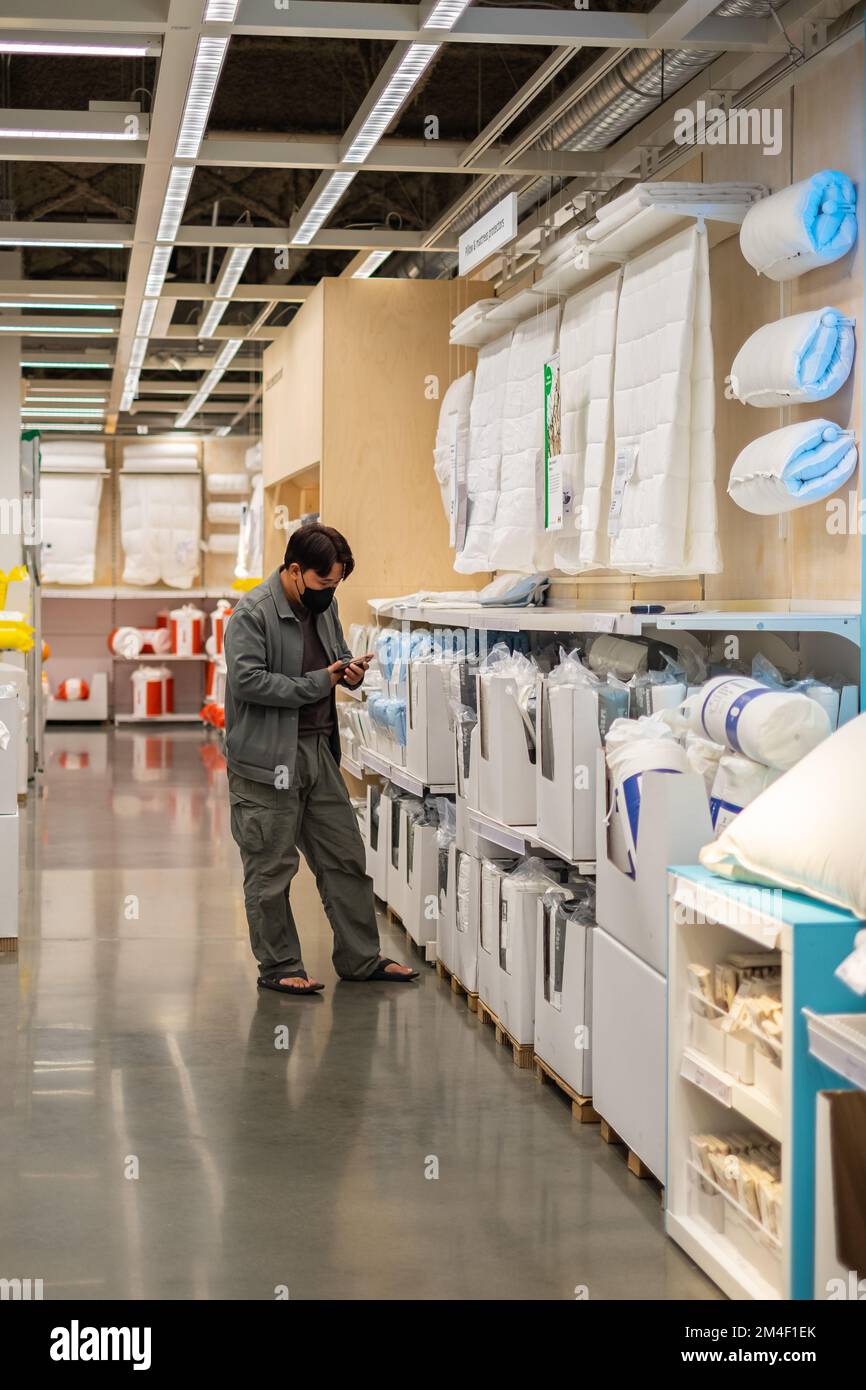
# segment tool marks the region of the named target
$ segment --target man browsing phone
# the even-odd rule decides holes
[[[418,977],[411,968],[381,957],[372,883],[367,874],[365,850],[346,786],[339,771],[340,745],[334,694],[337,684],[354,689],[362,683],[373,652],[354,658],[347,649],[334,600],[336,588],[351,575],[355,563],[347,540],[333,528],[311,523],[291,533],[282,567],[240,600],[225,628],[224,648],[227,667],[226,742],[232,835],[240,849],[244,874],[244,895],[252,949],[259,966],[259,987],[306,996],[325,988],[306,974],[289,891],[302,853],[314,875],[334,937],[333,963],[343,980],[405,982]]]

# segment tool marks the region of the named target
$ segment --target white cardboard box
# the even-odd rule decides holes
[[[19,778],[20,743],[21,739],[19,695],[17,686],[0,680],[0,692],[5,689],[8,693],[0,695],[0,816],[17,814],[17,801]]]
[[[533,1045],[535,1036],[536,969],[538,928],[538,910],[544,892],[507,877],[501,884],[498,950],[500,1021],[516,1042]]]
[[[667,968],[667,867],[671,864],[697,863],[700,849],[713,839],[708,799],[703,778],[697,773],[670,774],[656,771],[643,774],[635,872],[633,879],[615,863],[609,848],[607,822],[610,802],[607,771],[602,751],[598,755],[597,792],[596,875],[597,897],[597,924],[664,976]]]
[[[75,701],[60,700],[51,695],[46,702],[46,720],[54,722],[104,722],[108,717],[108,678],[104,671],[95,671],[87,677],[90,691],[88,699]],[[154,664],[158,663],[159,658],[154,656]]]
[[[556,911],[556,904],[539,899],[537,905],[536,980],[535,1007],[535,1053],[580,1096],[592,1096],[592,969],[594,926],[578,922]]]
[[[593,934],[592,1087],[593,1107],[661,1181],[665,1181],[666,1122],[666,983],[664,977],[598,926]]]
[[[536,783],[538,836],[570,861],[593,860],[596,855],[596,780],[601,739],[599,730],[597,694],[589,687],[552,686],[540,676],[537,685],[536,725],[537,731]]]
[[[374,893],[382,902],[387,900],[387,850],[390,825],[390,799],[376,783],[368,783],[366,791],[367,802],[364,832],[367,872],[373,881]],[[379,810],[376,824],[373,817],[374,810]]]
[[[480,920],[481,859],[462,851],[458,853],[456,905],[454,939],[453,972],[467,991],[471,993],[478,993],[478,947]]]
[[[445,683],[446,668],[443,662],[419,661],[410,662],[409,670],[407,706],[407,740],[405,754],[405,765],[408,771],[427,785],[450,785],[454,779],[453,739],[449,724],[449,714]]]
[[[437,958],[449,972],[454,972],[454,940],[457,894],[457,869],[458,849],[456,839],[448,846],[446,863],[443,875],[440,859],[439,890],[439,913],[437,921]]]
[[[536,822],[536,778],[534,752],[530,746],[529,733],[514,696],[515,684],[512,678],[492,672],[478,677],[478,741],[479,811],[507,825],[528,825]]]
[[[478,810],[478,729],[477,724],[471,731],[468,748],[468,758],[462,746],[460,730],[455,726],[453,738],[454,754],[456,837],[458,848],[475,855],[481,854],[477,836],[469,827],[468,810]]]
[[[481,879],[478,947],[478,998],[499,1018],[502,1006],[500,986],[499,947],[500,919],[504,873],[508,872],[513,865],[513,860],[502,864],[490,859],[481,859]]]
[[[407,910],[407,835],[408,829],[406,813],[400,801],[389,798],[388,834],[386,844],[387,868],[387,889],[386,898],[388,906],[404,922]]]
[[[405,904],[406,912],[403,920],[410,937],[419,947],[437,939],[438,868],[438,844],[436,827],[416,823],[406,818],[406,836],[407,840]]]
[[[17,804],[15,811],[10,814],[0,815],[0,898],[0,938],[17,938],[19,933],[19,818]]]

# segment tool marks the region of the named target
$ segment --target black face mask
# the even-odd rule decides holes
[[[318,614],[325,612],[330,606],[334,597],[334,589],[329,587],[324,589],[314,589],[306,585],[300,597],[302,603],[311,613]]]

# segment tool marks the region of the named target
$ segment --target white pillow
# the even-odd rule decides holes
[[[744,809],[718,839],[701,849],[700,860],[706,869],[731,879],[781,887],[813,896],[866,919],[866,854],[864,850],[864,768],[866,764],[866,714],[862,714],[831,735]]]

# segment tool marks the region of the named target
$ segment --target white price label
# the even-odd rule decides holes
[[[619,534],[621,516],[626,488],[635,470],[638,454],[638,445],[618,445],[616,449],[615,462],[607,529],[609,537]]]
[[[731,1096],[731,1087],[724,1079],[715,1075],[700,1064],[695,1058],[687,1054],[683,1058],[681,1068],[681,1076],[715,1098],[729,1109],[732,1103]]]

